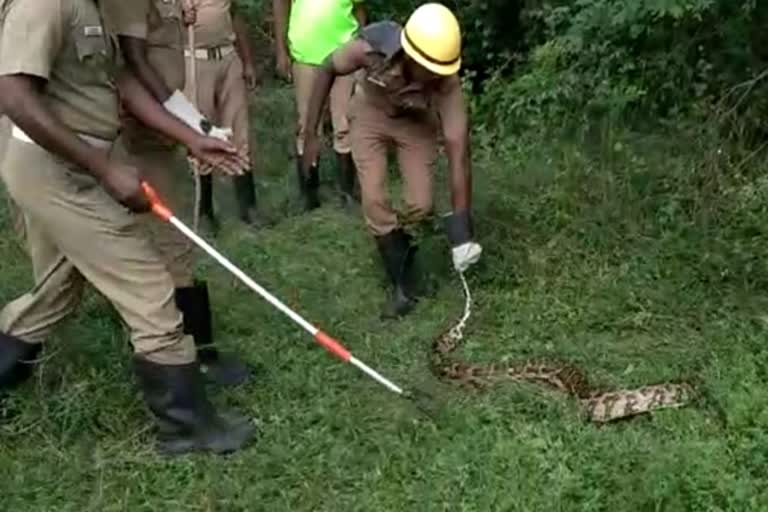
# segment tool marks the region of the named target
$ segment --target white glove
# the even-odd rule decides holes
[[[478,262],[482,253],[482,248],[477,242],[468,242],[452,248],[452,257],[454,266],[457,271],[461,273],[465,272],[470,267]]]
[[[229,141],[233,130],[221,128],[211,125],[210,133],[205,133],[204,125],[209,123],[208,121],[180,90],[175,90],[171,96],[163,103],[163,107],[201,135],[205,135],[225,141]]]

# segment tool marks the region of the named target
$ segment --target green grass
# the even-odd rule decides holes
[[[330,198],[319,212],[297,215],[291,145],[290,93],[270,87],[254,103],[255,138],[267,210],[284,218],[278,226],[257,234],[242,231],[230,220],[216,243],[259,282],[350,346],[357,356],[402,384],[419,384],[435,393],[442,408],[436,424],[314,346],[303,332],[209,260],[200,258],[199,273],[211,280],[218,340],[262,366],[257,380],[245,388],[215,394],[216,404],[235,406],[257,417],[261,436],[248,450],[226,458],[198,456],[167,460],[152,452],[150,426],[130,373],[128,340],[107,303],[91,293],[76,316],[56,333],[37,378],[0,405],[0,502],[4,511],[202,510],[209,511],[618,511],[723,511],[768,510],[768,416],[766,326],[762,316],[768,307],[765,231],[766,188],[759,159],[747,171],[730,161],[714,162],[694,145],[663,137],[616,134],[589,143],[533,136],[495,142],[479,136],[476,152],[477,226],[486,257],[471,276],[477,311],[460,356],[478,362],[554,356],[583,366],[599,386],[633,386],[680,378],[695,379],[701,396],[693,406],[599,428],[581,421],[573,401],[531,386],[504,385],[484,393],[471,393],[439,384],[429,374],[427,358],[431,340],[462,308],[461,288],[450,270],[446,243],[439,234],[426,239],[424,255],[441,288],[404,322],[381,323],[377,311],[384,297],[381,272],[362,222],[341,212]],[[7,211],[0,208],[0,294],[7,300],[26,290],[30,282],[28,261],[11,235]],[[219,208],[231,212],[231,189],[217,187]],[[447,195],[441,186],[438,204],[444,210]]]

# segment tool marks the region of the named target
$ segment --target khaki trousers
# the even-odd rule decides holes
[[[199,111],[216,125],[225,128],[231,128],[233,132],[233,142],[243,156],[250,160],[249,135],[249,109],[247,88],[243,76],[243,64],[237,53],[233,52],[220,59],[196,59],[197,74],[196,72],[197,106]],[[185,93],[190,100],[194,102],[191,89],[191,59],[187,58],[187,74],[186,89]]]
[[[419,223],[432,213],[433,203],[433,183],[434,169],[437,157],[437,119],[432,115],[392,117],[374,105],[358,90],[353,97],[350,112],[350,120],[352,155],[357,168],[360,186],[363,212],[367,227],[374,236],[383,236],[400,227],[407,228]],[[394,209],[388,196],[387,175],[388,162],[387,157],[389,148],[394,148],[397,153],[400,173],[403,179],[403,196],[404,210],[400,213]]]
[[[142,173],[144,178],[155,189],[166,204],[180,217],[187,203],[184,192],[188,189],[179,185],[181,180],[192,178],[187,176],[180,176],[187,168],[185,153],[181,147],[159,139],[137,122],[127,119],[124,123],[125,129],[116,142],[113,152],[113,158],[136,166]],[[169,223],[161,221],[151,214],[145,214],[140,217],[140,223],[144,230],[145,236],[149,239],[164,261],[176,287],[180,288],[192,286],[194,279],[194,267],[196,256],[192,242]]]
[[[196,350],[191,337],[183,335],[181,314],[175,306],[173,282],[157,252],[146,239],[135,217],[113,200],[91,176],[77,172],[38,146],[11,138],[0,171],[10,194],[23,213],[27,234],[28,251],[34,272],[34,286],[28,293],[6,305],[0,312],[0,330],[32,343],[41,343],[49,336],[54,327],[71,314],[79,304],[86,281],[110,301],[128,326],[135,353],[159,364],[188,364],[196,359]]]
[[[11,198],[8,196],[7,201],[7,205],[11,220],[14,232],[20,241],[23,241],[25,236],[23,216],[21,211]],[[0,162],[2,162],[11,132],[11,124],[9,119],[4,116],[0,116]]]
[[[355,80],[353,75],[336,77],[330,93],[330,105],[331,121],[333,129],[333,148],[337,153],[346,154],[351,152],[350,127],[348,118],[350,101],[354,88]],[[318,72],[318,67],[306,64],[294,63],[292,71],[298,119],[296,133],[296,142],[297,154],[303,154],[306,126],[306,120],[308,105],[313,88],[315,78]],[[323,122],[318,124],[318,135],[322,136],[322,130]]]

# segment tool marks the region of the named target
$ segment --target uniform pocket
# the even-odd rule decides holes
[[[78,58],[80,62],[87,64],[106,62],[109,54],[107,41],[101,26],[86,26],[81,28],[76,38],[75,43]]]

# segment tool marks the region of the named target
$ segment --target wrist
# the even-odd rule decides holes
[[[106,179],[112,171],[112,166],[108,155],[104,152],[92,148],[86,156],[86,163],[85,167],[90,171],[93,176],[100,180]]]
[[[471,242],[474,237],[474,231],[471,213],[469,209],[462,209],[453,212],[446,217],[445,222],[445,228],[447,237],[453,247],[456,247],[466,243]]]

